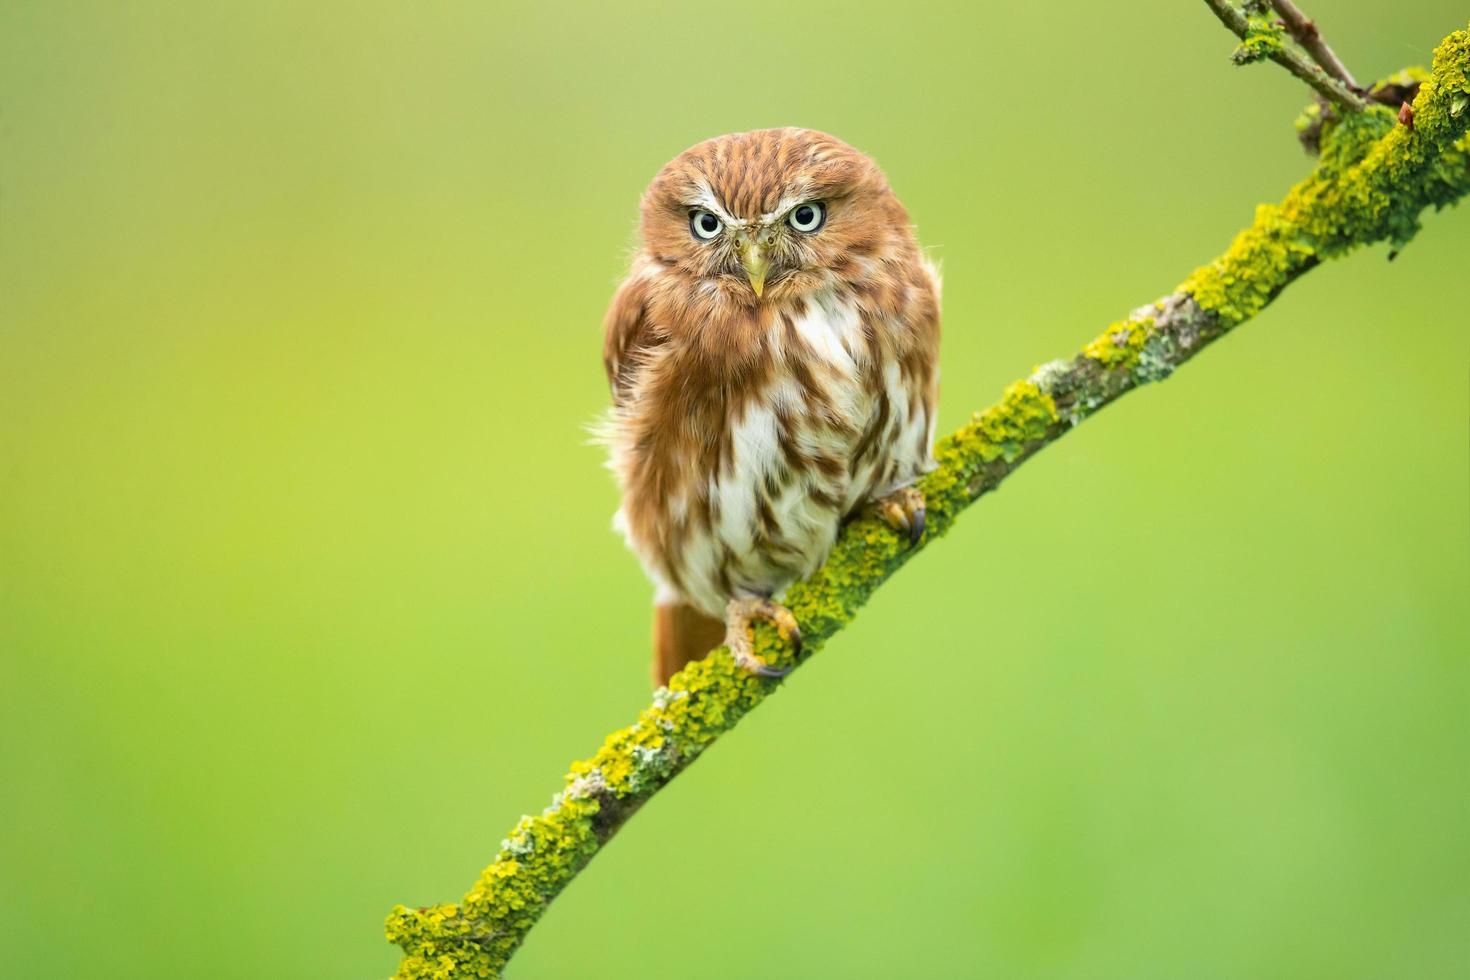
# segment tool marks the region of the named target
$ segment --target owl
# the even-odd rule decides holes
[[[872,159],[830,135],[797,127],[726,135],[696,144],[659,171],[642,197],[638,249],[605,317],[604,361],[613,401],[604,432],[622,499],[615,521],[654,584],[654,679],[657,684],[724,641],[741,667],[771,677],[786,673],[753,654],[750,626],[767,620],[799,651],[800,629],[780,600],[784,590],[823,563],[845,519],[871,508],[916,542],[924,530],[924,502],[912,484],[931,468],[938,388],[939,279],[917,243],[906,212]]]

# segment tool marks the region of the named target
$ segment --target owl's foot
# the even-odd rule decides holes
[[[926,522],[926,506],[923,494],[916,488],[911,486],[902,488],[875,501],[878,515],[897,531],[906,532],[910,546],[916,544],[923,534]]]
[[[782,677],[790,673],[793,668],[778,668],[767,665],[762,658],[754,653],[751,628],[752,621],[762,620],[774,626],[782,639],[790,643],[794,654],[800,654],[802,643],[800,629],[792,613],[784,606],[769,599],[758,597],[740,597],[729,600],[726,612],[726,642],[737,665],[750,672],[768,677]]]

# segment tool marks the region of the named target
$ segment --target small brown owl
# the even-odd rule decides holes
[[[907,214],[874,161],[831,135],[790,127],[723,136],[693,146],[664,167],[641,198],[640,248],[606,315],[604,361],[614,397],[606,433],[623,498],[616,522],[655,584],[654,674],[657,684],[724,641],[742,666],[775,677],[782,673],[753,655],[749,623],[764,618],[799,647],[798,625],[779,601],[784,588],[815,570],[826,557],[844,520],[870,504],[915,542],[924,530],[923,499],[910,485],[931,467],[938,384],[939,281],[915,240]]]

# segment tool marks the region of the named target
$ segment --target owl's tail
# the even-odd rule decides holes
[[[654,652],[652,666],[653,681],[656,686],[666,684],[670,678],[687,664],[702,657],[724,641],[725,625],[721,620],[708,616],[685,603],[655,605],[653,627]]]

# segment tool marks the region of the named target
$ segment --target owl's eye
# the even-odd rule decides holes
[[[704,241],[712,240],[719,235],[723,227],[722,223],[717,216],[707,210],[696,210],[691,213],[690,222],[691,230],[695,238]]]
[[[825,222],[826,212],[825,206],[819,202],[811,202],[800,205],[791,211],[788,220],[788,224],[797,231],[805,233],[812,233],[820,229]]]

